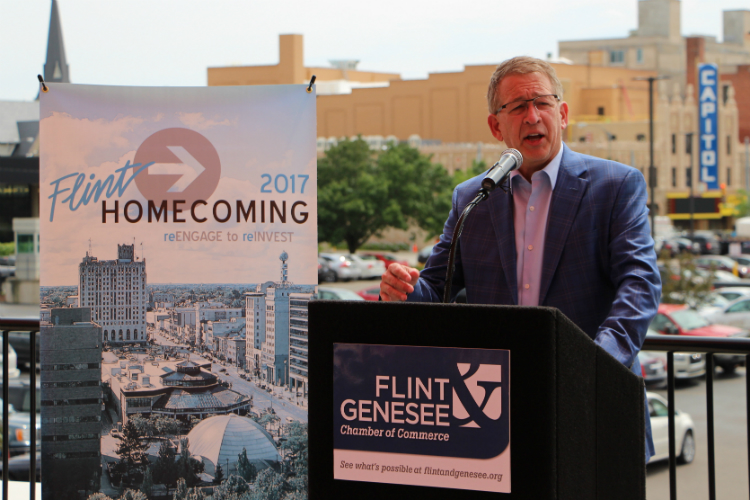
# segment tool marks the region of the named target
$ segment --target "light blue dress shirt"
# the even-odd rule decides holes
[[[524,306],[539,306],[539,300],[543,258],[549,208],[552,195],[555,186],[562,157],[563,149],[561,146],[559,152],[544,169],[533,173],[530,184],[517,169],[511,173],[511,183],[514,206],[514,225],[516,249],[518,304]]]

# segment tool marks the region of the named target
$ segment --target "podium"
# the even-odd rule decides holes
[[[559,499],[584,500],[588,499],[625,500],[645,499],[644,381],[599,347],[557,309],[541,307],[330,301],[320,300],[309,303],[309,490],[311,499],[338,498],[364,499],[403,498],[460,498]],[[334,463],[335,447],[342,443],[344,428],[334,423],[357,416],[356,398],[342,404],[334,394],[334,378],[341,379],[341,364],[333,351],[352,344],[368,352],[371,346],[378,352],[385,346],[414,346],[444,348],[446,355],[464,350],[484,350],[509,353],[509,371],[503,374],[502,389],[507,392],[509,405],[502,410],[509,428],[509,493],[407,484],[408,474],[389,475],[402,483],[334,479],[335,468],[346,464]],[[365,387],[375,386],[380,397],[393,395],[420,404],[427,401],[425,376],[421,400],[411,392],[417,376],[408,378],[408,398],[403,377],[391,380],[386,366],[376,382],[364,381]],[[371,397],[361,405],[359,417],[374,429],[385,417],[373,409]],[[401,455],[381,450],[373,450],[374,463],[399,463],[414,454]],[[394,357],[393,373],[409,375],[404,356]],[[467,426],[452,425],[433,429],[461,436]],[[358,442],[392,445],[395,440],[362,438]],[[438,444],[415,443],[434,456]],[[391,399],[393,413],[391,417],[396,423],[396,399]],[[455,420],[457,399],[454,391],[452,412]],[[482,459],[471,459],[463,464],[482,464]],[[389,422],[385,429],[406,428]],[[402,440],[395,444],[412,445],[412,440]],[[388,481],[382,473],[374,481]],[[400,347],[392,352],[412,353]],[[388,362],[388,356],[379,357],[380,362]],[[451,402],[446,388],[445,402]],[[481,442],[475,450],[481,452]]]

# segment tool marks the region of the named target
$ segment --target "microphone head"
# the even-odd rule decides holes
[[[523,158],[520,152],[516,149],[512,148],[507,148],[509,149],[504,150],[501,156],[503,156],[507,154],[511,155],[515,158],[516,162],[516,166],[515,169],[519,169],[521,166],[523,162]]]

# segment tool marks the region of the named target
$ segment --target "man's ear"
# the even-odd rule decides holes
[[[499,126],[499,122],[496,115],[490,114],[488,117],[488,123],[490,130],[492,134],[498,141],[503,142],[503,138],[502,133]]]
[[[563,130],[567,128],[568,122],[568,107],[567,102],[563,101],[560,106],[561,119],[562,127]]]

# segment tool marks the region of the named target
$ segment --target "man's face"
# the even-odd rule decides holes
[[[508,147],[518,149],[524,158],[521,173],[528,178],[535,172],[542,169],[556,156],[560,149],[562,132],[567,126],[568,106],[563,101],[548,109],[538,109],[530,102],[525,111],[517,116],[511,116],[508,112],[509,107],[494,115],[489,115],[488,122],[493,136],[500,141],[504,141]],[[527,74],[512,74],[502,79],[496,90],[500,106],[514,101],[530,99],[535,97],[554,93],[551,83],[546,75],[535,72]]]

